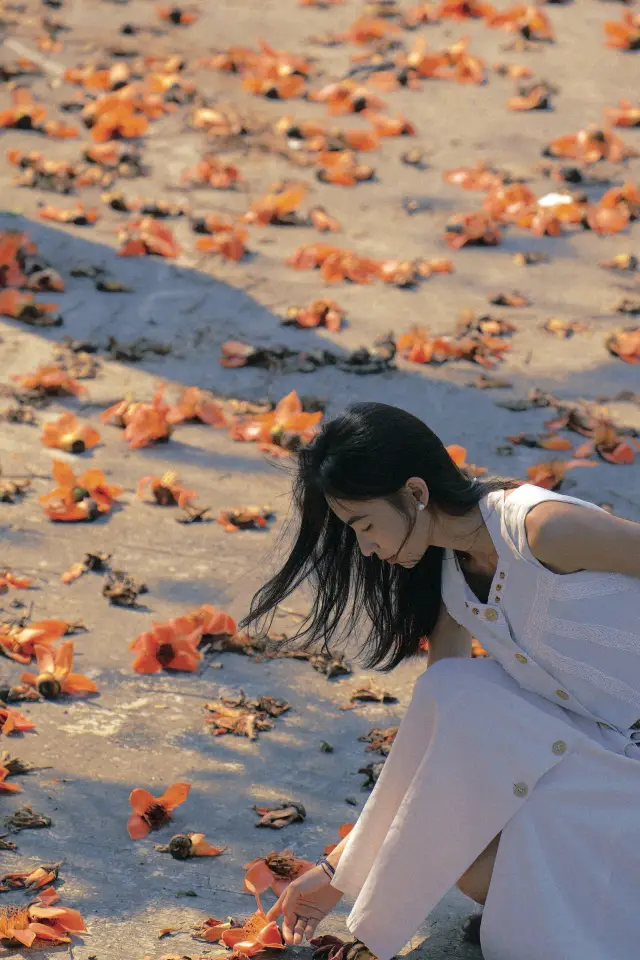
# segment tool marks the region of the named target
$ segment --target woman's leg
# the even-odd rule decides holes
[[[461,892],[479,904],[485,905],[501,834],[498,834],[459,879],[456,885]]]

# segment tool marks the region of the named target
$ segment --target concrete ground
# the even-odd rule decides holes
[[[516,446],[508,458],[498,451],[511,433],[541,431],[549,410],[509,411],[495,402],[539,387],[567,400],[602,398],[639,390],[637,368],[607,354],[603,336],[625,320],[611,311],[613,300],[637,290],[633,276],[598,269],[598,259],[638,250],[638,228],[605,240],[590,233],[538,239],[510,230],[502,247],[454,252],[455,274],[433,278],[414,290],[343,285],[327,290],[316,273],[292,271],[283,261],[298,245],[319,239],[312,228],[251,228],[248,261],[234,264],[198,254],[187,222],[169,221],[185,251],[176,264],[154,258],[116,257],[116,227],[128,218],[101,205],[97,188],[84,190],[80,199],[103,213],[95,227],[49,227],[36,218],[40,201],[67,206],[74,200],[12,186],[16,169],[0,160],[1,230],[26,230],[67,283],[66,292],[39,298],[58,302],[65,325],[42,331],[4,318],[0,343],[2,381],[50,360],[52,344],[66,334],[105,345],[109,335],[126,341],[144,335],[172,346],[172,353],[133,364],[103,361],[86,400],[57,400],[37,413],[38,426],[0,423],[2,477],[33,473],[32,491],[17,504],[0,504],[1,566],[34,578],[34,588],[1,596],[1,617],[81,619],[88,630],[76,637],[76,667],[97,682],[99,698],[18,705],[37,725],[37,732],[1,741],[23,760],[52,768],[19,780],[24,793],[2,799],[3,814],[26,803],[54,820],[51,829],[17,834],[18,853],[2,853],[1,872],[60,861],[62,902],[82,911],[90,933],[67,948],[45,949],[40,955],[106,960],[227,955],[225,950],[191,940],[191,927],[206,916],[247,915],[254,901],[242,891],[243,864],[274,849],[289,847],[314,860],[344,822],[353,822],[369,796],[358,769],[373,759],[357,737],[400,721],[423,663],[404,666],[385,677],[356,667],[353,676],[330,681],[299,660],[255,661],[232,654],[208,657],[197,674],[136,676],[127,643],[150,624],[212,602],[239,618],[270,568],[289,508],[289,477],[251,444],[234,443],[223,431],[200,425],[181,425],[167,444],[131,452],[118,429],[99,425],[98,413],[130,391],[146,400],[161,379],[173,398],[181,385],[198,385],[235,398],[277,400],[292,389],[325,400],[329,416],[354,399],[383,399],[419,414],[447,442],[467,446],[469,461],[520,478],[545,452]],[[269,153],[229,152],[248,184],[237,192],[181,191],[180,174],[208,148],[204,136],[186,127],[184,110],[153,124],[143,145],[149,178],[119,184],[127,194],[190,201],[195,213],[242,212],[278,178],[308,180],[311,198],[343,222],[335,243],[375,257],[443,256],[442,228],[450,214],[479,208],[482,197],[444,184],[442,171],[483,159],[528,175],[538,196],[554,187],[532,171],[547,140],[592,122],[639,86],[638,59],[603,47],[602,22],[620,16],[618,4],[548,5],[558,41],[533,52],[503,52],[507,35],[476,22],[445,23],[423,30],[435,50],[468,33],[472,50],[489,61],[525,62],[559,89],[552,113],[513,114],[503,108],[513,84],[494,74],[483,88],[427,81],[422,92],[399,91],[384,98],[414,121],[429,164],[423,171],[401,164],[400,156],[414,141],[390,139],[365,159],[377,168],[377,182],[350,189],[327,186]],[[446,334],[464,307],[512,318],[519,328],[498,374],[514,383],[510,391],[478,391],[468,386],[481,369],[468,363],[420,367],[399,360],[396,371],[360,378],[331,368],[311,374],[280,374],[253,369],[223,370],[218,363],[220,343],[230,338],[309,349],[322,345],[353,350],[392,328],[399,334],[415,322]],[[347,27],[362,7],[352,1],[328,10],[302,9],[291,0],[223,0],[201,5],[197,26],[129,42],[144,53],[179,53],[189,58],[262,37],[274,46],[318,57],[316,87],[345,73],[353,48],[313,46],[310,35]],[[91,525],[50,523],[36,499],[50,488],[51,452],[39,444],[41,423],[71,409],[101,429],[102,445],[83,457],[54,453],[81,470],[95,465],[126,490],[113,514]],[[151,3],[86,0],[53,11],[72,31],[60,35],[65,49],[45,56],[45,77],[30,83],[40,99],[53,106],[72,94],[55,69],[103,57],[124,23],[157,23]],[[228,534],[216,523],[177,525],[176,512],[134,499],[139,478],[171,469],[215,513],[247,503],[272,504],[277,519],[268,531]],[[203,728],[203,702],[241,687],[249,697],[267,693],[288,700],[292,709],[256,741],[210,736]],[[405,949],[407,956],[472,960],[480,951],[462,942],[461,925],[476,906],[453,889]],[[640,468],[633,464],[572,471],[562,490],[611,505],[619,516],[640,519]],[[128,793],[137,786],[159,794],[175,780],[189,780],[192,792],[168,828],[135,844],[127,837]],[[267,118],[327,119],[322,106],[298,100],[281,103],[249,97],[234,76],[188,68],[202,93]],[[149,589],[139,609],[116,609],[101,595],[102,577],[92,573],[65,587],[59,576],[88,551],[113,553],[113,565],[145,581]],[[285,308],[326,294],[347,310],[349,325],[337,335],[279,327]],[[152,848],[182,831],[197,831],[228,850],[219,857],[178,862]],[[308,819],[277,832],[256,832],[253,806],[282,799],[303,802]],[[44,7],[28,0],[17,24],[6,24],[3,61],[13,60],[20,46],[34,51]],[[10,129],[2,134],[5,149],[41,149],[51,158],[78,159],[79,141],[55,142]],[[399,702],[340,711],[355,685],[374,677]],[[79,261],[104,267],[134,292],[99,294],[90,280],[70,276]],[[539,330],[549,315],[586,323],[589,331],[561,341]],[[531,297],[532,307],[511,311],[488,308],[488,295],[515,288]],[[619,424],[640,429],[639,406],[631,400],[606,405]],[[538,267],[518,268],[510,257],[516,249],[545,249],[552,261]],[[321,929],[346,936],[347,903]],[[22,667],[2,659],[0,683],[17,682]],[[410,197],[424,201],[426,211],[410,217],[402,206]],[[638,159],[612,174],[638,180]],[[293,629],[296,619],[286,614],[275,622],[279,630]],[[640,133],[629,129],[622,138],[640,150]],[[24,899],[4,892],[0,906]],[[334,745],[334,753],[321,752],[322,739]],[[178,931],[159,942],[162,927]]]

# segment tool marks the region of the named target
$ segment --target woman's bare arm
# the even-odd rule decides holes
[[[531,551],[538,561],[555,572],[568,573],[580,570],[590,570],[625,574],[631,576],[640,577],[640,523],[625,520],[591,508],[559,501],[544,501],[530,510],[525,520],[526,533]]]
[[[427,669],[440,659],[455,657],[470,657],[472,652],[472,634],[451,617],[443,603],[442,605],[439,618],[435,627],[428,639],[428,654]]]

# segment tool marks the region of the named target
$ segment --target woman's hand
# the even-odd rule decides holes
[[[304,938],[311,939],[318,924],[332,910],[342,897],[342,893],[330,885],[330,880],[321,866],[315,866],[290,883],[278,900],[266,914],[267,921],[276,920],[282,913],[284,917],[282,930],[286,945],[299,945]]]

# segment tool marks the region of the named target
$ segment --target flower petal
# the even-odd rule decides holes
[[[134,840],[140,839],[146,837],[150,831],[149,825],[144,821],[140,815],[136,813],[133,813],[128,817],[127,828],[130,837]]]
[[[146,813],[149,808],[158,802],[154,796],[148,791],[142,788],[136,788],[130,793],[129,801],[135,813],[142,815]]]
[[[177,782],[168,788],[158,802],[162,804],[169,813],[185,801],[191,789],[191,784],[184,782]]]

